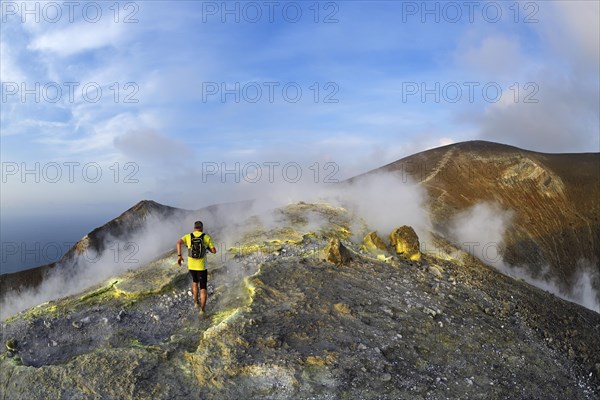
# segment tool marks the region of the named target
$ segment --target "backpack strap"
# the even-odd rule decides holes
[[[205,234],[206,233],[202,233],[198,238],[199,238],[203,241]],[[194,235],[193,231],[191,234],[190,232],[190,238],[192,239],[197,238]]]

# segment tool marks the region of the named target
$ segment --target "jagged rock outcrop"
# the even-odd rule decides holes
[[[378,236],[377,232],[373,231],[364,236],[362,243],[365,249],[370,252],[376,254],[381,254],[387,252],[387,246],[383,240]]]
[[[419,239],[416,233],[412,227],[404,225],[392,231],[389,236],[390,241],[396,253],[408,260],[415,261],[421,261],[421,255]]]
[[[333,238],[323,250],[322,252],[323,256],[323,260],[338,265],[342,265],[346,264],[351,261],[352,255],[350,251],[342,244],[338,238]]]

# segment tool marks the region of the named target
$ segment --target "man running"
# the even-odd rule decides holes
[[[177,241],[176,246],[178,257],[177,263],[181,266],[183,259],[181,251],[181,245],[185,243],[188,248],[188,268],[193,280],[192,285],[192,291],[194,302],[194,308],[200,307],[200,312],[204,314],[207,297],[207,282],[206,257],[206,249],[215,255],[216,251],[211,236],[203,232],[203,223],[197,220],[194,224],[194,232],[187,234]],[[200,299],[198,299],[198,283],[200,286]]]

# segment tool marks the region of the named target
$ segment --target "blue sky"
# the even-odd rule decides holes
[[[189,209],[250,196],[248,179],[235,183],[235,173],[223,176],[221,170],[240,168],[238,175],[259,165],[264,180],[271,164],[275,181],[282,181],[282,167],[290,162],[301,169],[303,179],[322,180],[327,173],[340,180],[427,149],[454,142],[477,139],[491,140],[544,152],[599,152],[599,16],[598,1],[424,2],[398,1],[276,2],[212,2],[190,1],[74,2],[71,9],[62,2],[2,2],[1,63],[2,100],[1,105],[2,210],[3,230],[3,242],[14,233],[13,226],[26,218],[51,215],[63,218],[66,214],[92,223],[113,217],[143,198]],[[198,179],[216,164],[218,173]]]

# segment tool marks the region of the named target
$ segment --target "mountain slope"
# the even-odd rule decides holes
[[[148,215],[160,215],[166,217],[173,217],[176,213],[185,211],[173,207],[162,205],[150,200],[143,200],[138,203],[123,213],[118,217],[95,229],[86,235],[73,246],[58,262],[14,273],[0,275],[0,301],[7,295],[19,289],[24,290],[31,288],[36,288],[53,269],[58,266],[76,264],[78,255],[88,250],[98,254],[104,250],[105,238],[109,235],[115,238],[125,237],[136,233],[143,225]]]
[[[222,218],[222,216],[248,206],[248,202],[243,202],[214,205],[195,210],[184,210],[160,204],[150,200],[143,200],[124,212],[120,216],[93,230],[76,243],[58,262],[15,273],[0,275],[0,307],[6,307],[5,300],[20,294],[36,294],[42,283],[52,279],[62,282],[64,287],[91,270],[96,270],[95,274],[103,274],[102,269],[121,271],[143,265],[146,261],[150,261],[171,248],[176,237],[185,229],[190,229],[194,220],[201,219],[213,226],[212,222]],[[152,234],[153,230],[171,239],[164,241]],[[0,310],[0,316],[5,317],[5,310]],[[41,299],[45,301],[56,296]]]
[[[188,274],[176,265],[173,251],[152,263],[113,279],[89,291],[30,309],[2,323],[4,340],[13,350],[0,353],[0,398],[177,399],[263,399],[346,398],[379,399],[415,398],[594,399],[600,392],[600,315],[500,274],[437,237],[437,245],[445,253],[425,254],[419,264],[381,250],[387,258],[369,254],[348,240],[350,228],[355,217],[343,209],[320,204],[295,204],[280,210],[281,226],[265,228],[254,218],[241,223],[246,227],[238,246],[209,260],[209,318],[200,318],[190,304]],[[338,265],[323,261],[322,249],[333,238],[340,239],[353,259]],[[315,214],[324,222],[317,230],[309,222]]]
[[[495,203],[514,212],[514,217],[506,235],[506,250],[503,256],[504,261],[512,265],[527,265],[535,276],[546,266],[550,267],[548,277],[558,282],[565,290],[573,285],[579,260],[587,260],[600,271],[598,255],[600,251],[600,153],[574,154],[546,154],[529,151],[506,145],[480,141],[473,141],[449,145],[419,153],[402,159],[366,174],[392,171],[406,179],[410,177],[425,187],[430,197],[429,207],[436,229],[445,233],[448,224],[457,213],[482,202]]]

